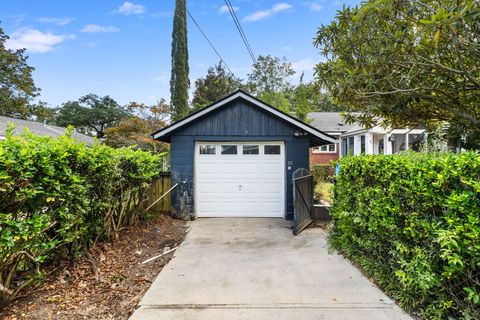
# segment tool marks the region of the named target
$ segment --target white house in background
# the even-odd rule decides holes
[[[347,155],[374,154],[395,154],[407,150],[413,150],[418,151],[421,144],[425,141],[426,135],[426,131],[422,129],[399,128],[395,129],[384,128],[380,126],[376,126],[372,128],[367,129],[357,124],[342,134],[340,138],[340,156],[343,157]]]

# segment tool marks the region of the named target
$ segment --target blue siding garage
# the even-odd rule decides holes
[[[309,168],[309,147],[333,143],[333,138],[297,120],[262,102],[242,91],[237,91],[215,103],[153,134],[154,139],[171,143],[171,173],[172,185],[179,184],[171,193],[172,212],[175,217],[183,219],[193,219],[198,216],[275,216],[280,209],[280,216],[290,219],[293,217],[293,205],[292,174],[297,168]]]

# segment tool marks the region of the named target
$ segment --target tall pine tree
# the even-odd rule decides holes
[[[190,85],[189,76],[188,54],[187,35],[186,6],[186,0],[176,0],[174,17],[173,21],[172,44],[172,50],[171,57],[172,65],[170,85],[171,99],[171,110],[172,120],[175,121],[187,116],[189,112],[188,95],[188,90]]]

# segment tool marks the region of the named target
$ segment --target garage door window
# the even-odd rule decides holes
[[[248,155],[255,155],[259,154],[259,145],[244,145],[243,148],[243,154]]]
[[[200,145],[199,150],[200,150],[200,154],[216,154],[216,146],[214,145]]]
[[[264,154],[269,155],[276,155],[280,154],[280,145],[265,145],[264,148]]]
[[[237,154],[237,145],[222,145],[221,148],[222,149],[221,153],[222,155],[227,154]]]

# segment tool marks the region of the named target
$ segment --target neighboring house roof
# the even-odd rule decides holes
[[[312,112],[307,115],[307,119],[308,118],[312,120],[311,125],[319,130],[323,131],[330,134],[339,135],[351,129],[356,124],[346,124],[344,120],[339,112]]]
[[[162,141],[169,142],[171,134],[196,120],[205,116],[211,112],[228,105],[233,101],[240,99],[248,102],[252,105],[262,109],[275,117],[279,118],[308,133],[309,140],[311,145],[322,145],[336,142],[336,138],[289,115],[269,105],[241,90],[237,90],[231,94],[212,104],[156,132],[152,133],[151,138]]]
[[[28,128],[29,131],[39,136],[44,136],[57,137],[65,134],[67,128],[55,126],[33,121],[17,119],[3,116],[0,116],[0,138],[5,137],[7,128],[9,123],[13,123],[15,125],[14,134],[19,134],[23,132],[24,128]],[[79,133],[75,131],[71,136],[76,139],[80,142],[82,142],[89,146],[94,145],[95,139],[89,136]]]

